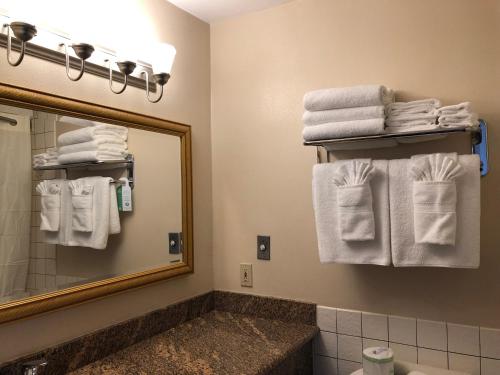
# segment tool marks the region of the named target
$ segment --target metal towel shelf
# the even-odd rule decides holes
[[[129,154],[125,160],[104,160],[92,162],[86,162],[66,164],[51,165],[45,166],[33,167],[34,170],[65,170],[67,176],[68,170],[75,169],[111,169],[126,168],[127,172],[127,178],[129,182],[130,187],[133,188],[134,186],[134,169],[135,163],[133,155]]]
[[[485,176],[489,172],[487,131],[487,123],[483,120],[479,120],[479,126],[476,128],[465,127],[447,128],[441,128],[434,130],[422,132],[414,132],[387,134],[373,135],[354,137],[318,140],[312,141],[306,141],[302,144],[306,146],[316,146],[318,149],[318,162],[321,162],[321,158],[320,147],[326,147],[330,145],[341,144],[349,144],[367,141],[394,139],[402,139],[431,138],[440,135],[446,135],[466,132],[471,133],[472,149],[472,153],[476,154],[480,157],[481,165],[481,176]],[[327,149],[327,161],[329,161],[329,152]]]

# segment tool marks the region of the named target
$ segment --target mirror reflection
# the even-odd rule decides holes
[[[165,266],[182,262],[182,201],[181,146],[179,137],[154,131],[124,127],[55,114],[4,106],[0,106],[0,303],[7,302],[91,282]]]

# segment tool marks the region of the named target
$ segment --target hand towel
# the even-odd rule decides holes
[[[406,113],[406,112],[401,114],[393,115],[392,114],[387,116],[387,121],[385,121],[389,123],[392,122],[403,122],[417,120],[436,120],[437,118],[437,112],[435,110],[424,113]]]
[[[91,232],[93,229],[93,217],[92,213],[93,207],[93,186],[83,184],[81,180],[69,181],[69,187],[71,191],[72,209],[72,231]]]
[[[305,111],[302,118],[304,125],[308,126],[334,122],[349,121],[370,119],[377,118],[384,118],[384,106],[370,106],[366,107],[344,108],[312,112],[310,111]]]
[[[373,240],[375,236],[375,227],[372,198],[372,193],[370,185],[370,181],[373,176],[373,168],[371,163],[362,162],[358,160],[353,160],[343,164],[336,170],[333,176],[334,183],[337,187],[337,213],[340,220],[338,221],[340,234],[340,238],[344,241],[360,241]]]
[[[338,263],[388,265],[391,263],[389,216],[389,195],[388,162],[383,160],[373,160],[372,165],[374,170],[373,177],[370,182],[373,196],[373,209],[375,221],[375,240],[361,241],[343,241],[340,237],[340,233],[338,229],[340,219],[337,210],[337,188],[334,182],[334,176],[341,165],[350,161],[338,161],[334,163],[316,164],[313,169],[313,204],[315,216],[320,262],[325,263],[334,262]],[[369,159],[358,159],[362,162],[369,162]]]
[[[58,160],[59,164],[67,164],[85,162],[93,162],[103,160],[124,160],[128,153],[125,151],[121,152],[99,151],[82,151],[73,153],[59,155]]]
[[[59,210],[60,216],[59,223],[59,227],[57,231],[42,231],[43,235],[43,242],[51,244],[65,244],[65,240],[67,236],[66,232],[71,229],[71,196],[68,184],[69,180],[59,179],[50,180],[51,183],[56,184],[60,187],[60,206]]]
[[[460,112],[471,112],[471,107],[470,102],[464,102],[455,105],[451,105],[438,108],[438,111],[439,115],[449,115],[454,114]]]
[[[303,137],[305,141],[309,141],[326,139],[345,138],[359,136],[380,134],[384,133],[384,118],[374,119],[355,121],[336,122],[312,126],[306,126],[303,130]]]
[[[43,231],[49,231],[54,232],[59,230],[60,222],[61,194],[61,186],[57,181],[49,180],[41,181],[36,187],[36,191],[41,195],[41,213],[40,211],[41,220],[40,229]]]
[[[392,90],[380,85],[362,85],[353,87],[339,88],[335,88],[318,90],[306,93],[304,97],[304,106],[307,111],[320,111],[333,109],[359,107],[376,106],[386,105],[394,100],[394,94]]]
[[[420,266],[466,268],[479,268],[480,252],[480,163],[478,155],[461,155],[456,159],[465,172],[456,179],[457,193],[457,201],[456,210],[457,214],[456,241],[455,246],[449,245],[421,244],[415,244],[412,194],[412,178],[409,171],[411,162],[407,159],[389,160],[389,178],[391,182],[389,191],[390,203],[392,256],[394,265],[398,267]]]
[[[393,133],[420,132],[431,131],[439,129],[438,125],[427,122],[423,122],[421,123],[417,123],[417,125],[405,126],[389,126],[385,128],[385,132],[388,133]]]
[[[413,204],[415,244],[426,243],[442,245],[455,245],[456,229],[456,210],[457,192],[455,180],[461,172],[461,166],[452,158],[443,154],[433,154],[412,158],[410,164],[410,175],[413,179]]]
[[[97,177],[86,177],[75,180],[83,186],[92,186],[93,193],[92,196],[92,222],[93,230],[90,232],[71,230],[67,239],[67,246],[80,246],[89,247],[97,249],[105,249],[107,245],[108,237],[110,233],[110,221],[111,193],[110,184],[112,179],[108,177]]]
[[[438,122],[439,126],[444,127],[458,127],[462,126],[469,127],[475,127],[479,125],[478,115],[474,113],[460,112],[455,114],[443,115],[438,118]]]
[[[80,143],[64,146],[58,147],[59,154],[64,154],[83,151],[102,151],[108,149],[112,149],[122,151],[126,150],[128,147],[126,142],[121,139],[114,137],[97,136],[95,140],[87,142]]]
[[[71,131],[61,134],[58,138],[57,142],[59,146],[66,146],[68,145],[86,142],[93,141],[99,136],[107,136],[116,138],[119,141],[126,141],[128,134],[128,128],[111,125],[103,124],[90,127],[85,127],[77,130]]]

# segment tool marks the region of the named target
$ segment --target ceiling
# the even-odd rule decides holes
[[[166,0],[178,7],[205,21],[210,23],[221,19],[243,14],[261,10],[291,1],[292,0]]]

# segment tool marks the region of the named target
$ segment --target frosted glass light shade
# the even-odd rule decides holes
[[[156,74],[162,73],[166,73],[170,74],[173,64],[175,59],[176,51],[175,47],[167,43],[159,43],[153,47],[151,53],[150,61],[152,65],[153,72]]]

